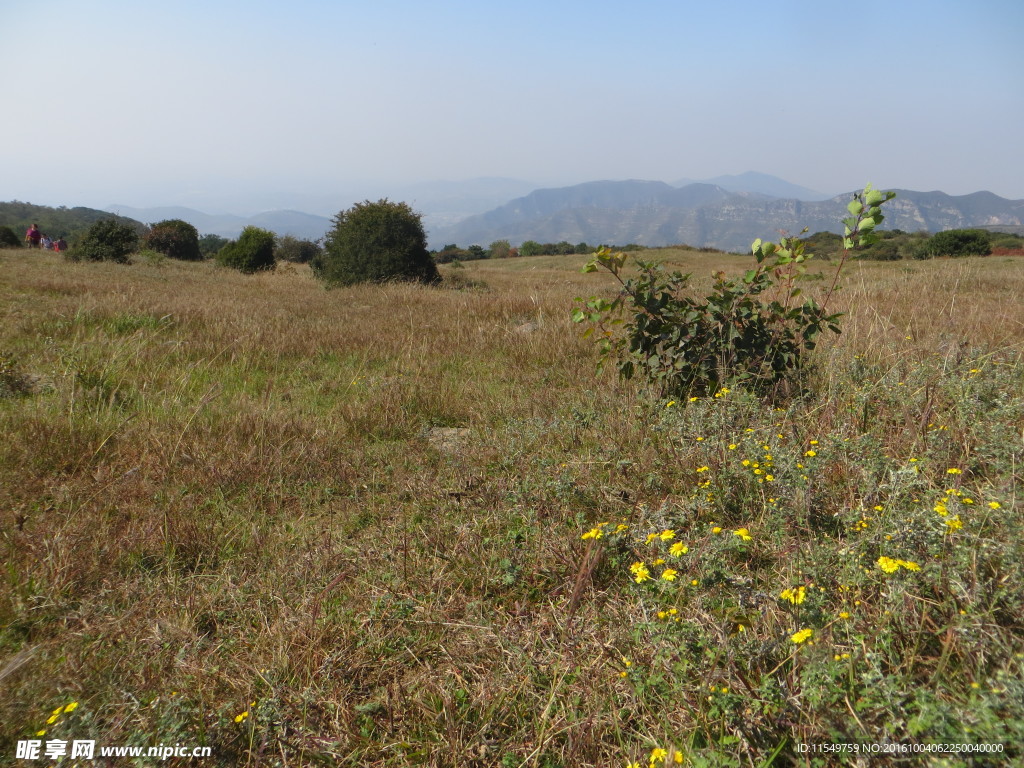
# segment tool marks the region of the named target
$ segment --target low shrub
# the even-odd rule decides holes
[[[989,233],[985,230],[975,229],[961,229],[959,230],[949,230],[937,233],[932,236],[928,244],[928,251],[931,256],[947,256],[958,257],[978,255],[989,255],[992,250]]]
[[[247,226],[237,240],[229,242],[218,251],[216,258],[217,263],[223,266],[232,268],[248,274],[266,270],[273,270],[276,264],[274,251],[275,245],[275,237],[272,232],[253,226]]]
[[[21,241],[15,232],[8,226],[0,226],[0,248],[17,248],[22,246]]]
[[[194,226],[180,219],[172,219],[154,223],[143,239],[144,247],[163,254],[171,258],[190,261],[199,261],[204,258],[200,250],[198,232]]]
[[[800,284],[805,278],[805,262],[812,257],[799,237],[781,239],[778,244],[755,241],[751,248],[757,264],[740,278],[727,278],[724,272],[716,272],[713,292],[698,300],[687,294],[689,275],[666,273],[661,265],[637,261],[640,277],[623,279],[627,256],[602,247],[583,271],[607,270],[622,286],[613,301],[593,296],[572,313],[574,322],[592,322],[597,330],[602,363],[610,356],[617,357],[621,376],[629,380],[638,370],[666,396],[686,397],[704,395],[738,383],[761,392],[787,390],[802,369],[804,353],[813,349],[823,328],[839,334],[839,314],[828,314],[825,307],[851,249],[876,243],[875,227],[882,222],[881,205],[896,195],[871,189],[870,185],[849,203],[843,242],[844,258],[822,303],[803,296]]]
[[[138,247],[139,235],[132,227],[112,219],[104,219],[93,224],[77,244],[66,252],[66,258],[73,261],[110,261],[124,264],[129,263],[129,255]]]

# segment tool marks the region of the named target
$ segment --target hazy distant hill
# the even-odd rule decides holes
[[[487,245],[497,239],[508,239],[515,245],[529,239],[541,242],[635,243],[652,246],[684,243],[744,252],[755,238],[775,239],[781,229],[795,234],[806,226],[812,231],[840,231],[849,195],[841,195],[822,201],[774,198],[753,193],[732,193],[717,185],[691,184],[677,189],[661,182],[611,181],[584,184],[560,189],[540,190],[452,226],[431,230],[431,244]],[[897,191],[897,199],[887,205],[885,226],[894,229],[939,231],[945,229],[981,226],[1016,226],[1024,224],[1024,201],[1010,201],[987,192],[954,197],[941,192]]]
[[[195,226],[200,234],[212,234],[235,239],[246,226],[253,225],[272,231],[279,235],[289,234],[299,238],[320,239],[331,227],[331,220],[325,217],[290,210],[270,211],[247,217],[225,214],[221,215],[209,214],[186,207],[169,207],[135,208],[123,205],[110,205],[107,210],[132,217],[150,224],[167,219],[181,219]]]
[[[20,238],[32,223],[37,223],[42,232],[53,237],[63,237],[69,240],[73,240],[90,228],[96,221],[113,218],[132,226],[141,233],[147,228],[137,220],[120,216],[113,216],[110,212],[83,207],[51,207],[16,201],[0,203],[0,225],[10,226]]]
[[[792,183],[771,175],[755,172],[747,172],[737,175],[727,175],[704,180],[703,183],[716,185],[730,192],[745,192],[761,194],[779,198],[789,198],[805,201],[819,201],[831,198],[833,194],[826,194]],[[687,180],[675,183],[675,186],[683,186],[694,182]]]

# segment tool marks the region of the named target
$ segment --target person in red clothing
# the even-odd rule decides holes
[[[42,235],[37,224],[32,224],[30,228],[26,232],[25,238],[30,248],[39,248]]]

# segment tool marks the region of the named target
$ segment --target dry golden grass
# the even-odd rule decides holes
[[[0,350],[14,354],[36,393],[0,401],[0,561],[0,756],[40,727],[48,712],[68,699],[82,702],[65,735],[108,743],[209,743],[217,765],[619,765],[642,732],[659,739],[662,726],[692,727],[687,712],[667,713],[660,725],[608,666],[618,664],[642,601],[616,586],[622,573],[579,537],[597,518],[631,519],[676,491],[664,484],[697,466],[691,449],[672,447],[678,467],[665,467],[668,449],[651,436],[650,397],[607,374],[595,377],[593,349],[568,318],[575,297],[612,289],[605,277],[578,273],[584,257],[474,262],[444,273],[470,287],[366,286],[326,292],[302,266],[250,277],[206,264],[73,264],[48,255],[0,250]],[[953,366],[966,359],[1010,360],[1022,350],[1024,280],[1018,259],[850,264],[831,308],[845,312],[844,334],[819,346],[820,409],[797,417],[824,429],[839,420],[850,385],[844,367],[854,356],[903,376],[924,363]],[[656,255],[708,287],[711,268],[743,269],[744,257],[659,250]],[[467,430],[436,440],[441,428]],[[909,425],[922,414],[893,415]]]

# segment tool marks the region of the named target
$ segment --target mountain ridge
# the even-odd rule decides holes
[[[780,231],[797,232],[804,230],[840,232],[850,193],[818,201],[778,198],[752,192],[731,192],[719,186],[697,183],[675,188],[661,182],[594,182],[563,188],[541,190],[449,227],[437,228],[430,233],[432,242],[485,245],[499,239],[507,239],[515,246],[529,239],[544,242],[633,243],[653,247],[685,243],[737,251],[746,250],[755,238],[774,239]],[[1024,224],[1024,200],[1008,200],[986,191],[956,196],[937,191],[925,192],[897,189],[897,198],[886,206],[886,227],[891,229],[936,231],[979,226],[1019,226]]]

